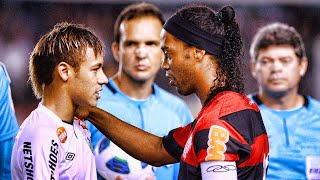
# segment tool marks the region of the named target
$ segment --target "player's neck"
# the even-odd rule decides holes
[[[134,99],[142,100],[147,98],[153,93],[153,89],[152,86],[154,81],[150,79],[150,80],[143,82],[138,82],[131,79],[126,76],[116,75],[112,78],[116,86],[125,94],[130,97]]]
[[[47,108],[56,114],[59,118],[65,120],[63,121],[72,122],[73,120],[74,113],[75,111],[75,106],[74,108],[70,98],[64,93],[58,90],[55,91],[49,88],[47,89],[45,88],[43,97],[41,103]]]
[[[288,110],[297,108],[303,106],[304,102],[304,100],[303,96],[298,94],[299,93],[287,93],[281,96],[275,97],[276,96],[271,96],[265,93],[259,93],[259,98],[262,102],[265,105],[270,108],[277,110]]]

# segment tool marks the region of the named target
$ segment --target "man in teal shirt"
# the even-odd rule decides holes
[[[10,79],[8,74],[4,65],[0,61],[0,179],[11,179],[11,172],[10,167],[12,150],[14,142],[14,138],[18,131],[18,125],[15,114],[12,100],[11,96],[10,83]]]
[[[108,84],[103,86],[103,90],[100,92],[101,98],[98,102],[98,107],[106,110],[117,117],[126,121],[130,124],[145,130],[156,135],[161,136],[167,135],[171,129],[188,124],[193,118],[186,104],[179,98],[169,93],[157,86],[154,82],[162,61],[163,54],[160,48],[160,34],[164,21],[161,13],[159,9],[153,5],[145,3],[140,3],[128,6],[121,12],[116,21],[114,28],[114,41],[112,45],[113,54],[115,59],[119,64],[118,72],[110,79]],[[158,180],[176,180],[178,176],[179,163],[155,168],[155,175]],[[91,133],[91,139],[93,146],[104,136],[89,122],[88,127]]]
[[[259,89],[258,93],[249,95],[259,106],[267,132],[270,146],[269,159],[269,163],[267,175],[267,179],[273,180],[284,179],[296,180],[313,179],[320,179],[320,139],[318,136],[320,129],[320,102],[308,96],[303,95],[298,93],[299,83],[306,72],[308,63],[304,46],[302,39],[299,33],[292,27],[282,23],[272,23],[260,29],[254,38],[250,51],[252,73],[258,83]]]

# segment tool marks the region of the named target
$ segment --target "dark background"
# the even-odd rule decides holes
[[[27,83],[28,77],[28,60],[30,53],[35,45],[40,36],[50,30],[56,23],[64,21],[83,24],[92,28],[104,42],[106,46],[106,54],[104,58],[105,63],[104,70],[108,77],[112,76],[117,70],[117,65],[112,56],[110,46],[113,39],[112,31],[114,22],[116,17],[123,8],[127,5],[138,1],[129,0],[125,1],[107,0],[97,0],[93,1],[85,0],[50,0],[45,1],[0,1],[0,59],[7,67],[12,83],[12,93],[17,117],[20,124],[37,105],[39,102],[32,93],[31,86]],[[231,5],[235,8],[237,19],[240,24],[241,32],[243,36],[244,46],[245,78],[245,91],[247,94],[257,91],[257,85],[255,81],[251,76],[249,66],[249,47],[253,37],[258,28],[268,23],[277,21],[285,23],[295,27],[301,34],[305,43],[309,64],[308,71],[301,84],[300,92],[304,94],[308,94],[319,100],[320,94],[320,1],[316,0],[233,0],[202,1],[178,0],[153,0],[145,1],[157,5],[163,12],[166,19],[172,15],[176,10],[185,4],[196,3],[205,4],[217,10],[224,5]],[[201,107],[197,98],[193,95],[185,97],[182,97],[187,103],[195,116]],[[159,86],[175,94],[177,94],[174,88],[169,86],[162,70],[161,69],[156,81]]]

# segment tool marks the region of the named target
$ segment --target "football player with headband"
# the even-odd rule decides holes
[[[115,60],[119,63],[118,71],[115,75],[108,79],[108,84],[102,86],[101,97],[98,101],[97,107],[106,110],[117,117],[135,126],[154,134],[158,136],[165,136],[171,129],[188,124],[194,119],[187,105],[179,98],[162,89],[154,82],[160,68],[163,56],[160,46],[160,35],[164,21],[162,14],[158,7],[148,3],[135,3],[125,7],[118,16],[114,26],[114,41],[112,44],[112,49]],[[155,178],[159,180],[176,180],[178,175],[179,167],[179,163],[176,163],[154,168]],[[99,140],[105,136],[94,126],[88,122],[88,128],[91,133],[91,141],[94,148]],[[101,168],[98,163],[104,159],[97,156],[96,159],[98,172],[102,168],[106,166],[104,162]]]
[[[178,92],[183,95],[188,95],[195,93],[203,106],[195,120],[188,125],[171,130],[165,137],[158,137],[134,127],[118,119],[105,111],[91,107],[81,107],[76,111],[79,117],[89,119],[96,127],[116,144],[136,158],[153,165],[161,165],[180,161],[180,168],[179,179],[226,179],[261,180],[265,178],[269,148],[268,139],[258,106],[243,94],[243,78],[241,65],[242,43],[238,24],[235,19],[235,13],[232,7],[226,6],[217,12],[205,5],[189,5],[178,10],[165,24],[161,33],[161,47],[165,55],[162,67],[170,81],[170,85],[175,86]]]

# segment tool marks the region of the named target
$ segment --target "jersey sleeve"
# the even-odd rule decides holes
[[[57,135],[56,132],[52,132],[52,130],[48,130],[45,128],[40,129],[40,126],[39,130],[33,130],[25,131],[29,134],[22,134],[23,138],[19,139],[19,143],[17,160],[22,169],[22,175],[23,179],[45,179],[43,180],[49,179],[51,180],[60,178],[58,173],[62,151],[61,153],[61,147],[60,149],[61,144]]]
[[[193,124],[195,123],[195,121],[193,122],[188,124],[188,125],[171,130],[168,135],[164,136],[162,140],[164,146],[168,153],[173,157],[178,160],[180,160],[181,155],[183,152],[184,147],[188,139],[189,134]]]
[[[264,127],[260,113],[252,109],[246,109],[232,113],[222,117],[218,121],[206,119],[209,124],[203,124],[203,129],[197,131],[194,138],[195,146],[195,150],[198,155],[198,162],[211,161],[236,161],[239,168],[247,166],[255,166],[263,163],[264,159],[262,158],[268,156],[268,141],[266,131]]]

